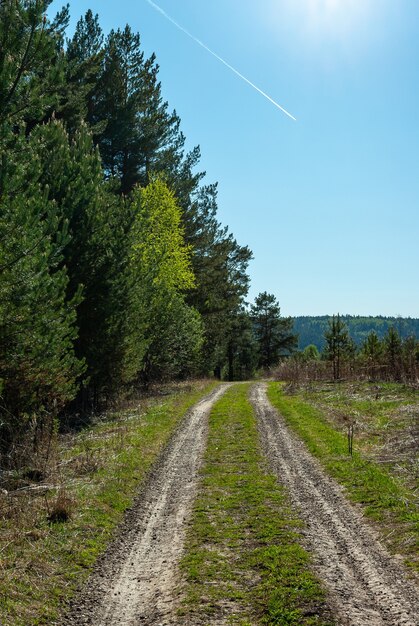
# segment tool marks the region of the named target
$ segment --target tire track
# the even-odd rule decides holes
[[[289,490],[293,503],[298,507],[307,527],[305,533],[309,549],[313,552],[315,569],[329,590],[331,602],[337,615],[338,624],[346,626],[419,626],[419,598],[415,587],[406,578],[404,571],[379,543],[371,530],[343,495],[342,489],[324,473],[317,461],[311,456],[303,443],[290,432],[281,416],[270,404],[266,395],[266,385],[258,384],[252,388],[251,399],[257,413],[262,446],[277,477]]]
[[[174,590],[178,577],[177,567],[183,548],[185,524],[191,510],[196,491],[198,472],[206,445],[208,415],[212,406],[227,389],[227,385],[217,389],[202,400],[191,410],[169,445],[141,495],[128,515],[117,538],[104,554],[81,594],[73,604],[70,612],[63,622],[63,626],[79,626],[86,624],[93,626],[107,626],[162,625],[172,623],[175,606]]]

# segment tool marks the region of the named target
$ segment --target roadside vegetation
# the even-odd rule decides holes
[[[287,495],[267,469],[259,447],[256,419],[247,397],[249,384],[236,384],[216,403],[210,416],[208,446],[202,471],[200,488],[187,534],[186,551],[182,563],[184,581],[180,590],[183,600],[180,610],[182,621],[196,625],[212,623],[223,617],[228,623],[241,625],[270,624],[284,625],[289,624],[324,625],[333,623],[328,618],[322,589],[310,570],[310,557],[300,545],[300,531],[302,524],[291,509]]]
[[[55,440],[47,463],[42,466],[42,471],[30,467],[3,475],[3,489],[0,495],[0,623],[10,626],[27,626],[53,623],[63,605],[86,578],[98,556],[105,548],[134,498],[138,493],[145,478],[187,410],[214,387],[214,383],[203,382],[176,386],[167,396],[151,397],[137,405],[105,417],[95,425],[76,434],[67,435]]]
[[[327,471],[344,486],[350,499],[362,506],[362,510],[373,522],[391,551],[402,555],[413,572],[419,573],[419,526],[418,487],[418,443],[419,403],[416,389],[401,384],[353,382],[312,382],[299,386],[295,384],[287,387],[282,383],[271,383],[269,387],[269,398],[295,432],[304,440],[310,450],[321,462]]]

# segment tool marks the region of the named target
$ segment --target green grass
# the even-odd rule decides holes
[[[337,383],[312,383],[307,388],[302,387],[298,390],[299,395],[310,403],[320,407],[331,420],[338,425],[344,419],[351,418],[358,420],[361,427],[359,433],[361,445],[369,441],[369,436],[386,436],[389,425],[392,430],[405,428],[409,419],[408,409],[412,409],[413,414],[411,421],[417,420],[419,413],[418,395],[416,390],[401,384],[393,383],[383,383],[377,384],[357,381],[353,382],[345,382],[341,381]]]
[[[86,578],[97,558],[105,548],[151,467],[188,409],[215,385],[200,383],[192,386],[161,401],[151,401],[148,407],[141,407],[120,413],[92,428],[81,433],[60,449],[56,459],[56,467],[51,478],[60,488],[51,490],[43,497],[28,496],[3,500],[0,521],[1,548],[0,553],[0,624],[11,626],[24,626],[50,624],[57,618],[62,604]],[[47,517],[61,501],[72,516],[67,522],[49,523]]]
[[[299,543],[301,524],[292,511],[286,494],[266,467],[260,451],[255,417],[247,397],[249,385],[237,384],[232,387],[214,407],[210,417],[209,440],[202,471],[199,491],[187,535],[186,551],[182,563],[184,581],[181,591],[184,598],[181,613],[184,619],[196,624],[209,624],[221,616],[228,616],[229,623],[243,626],[260,624],[283,625],[323,625],[332,623],[325,618],[325,603],[322,589],[309,568],[310,558]]]
[[[380,427],[388,429],[391,424],[390,416],[395,407],[395,400],[384,400],[378,404],[372,400],[353,397],[344,393],[341,387],[334,397],[333,405],[335,413],[330,410],[332,402],[333,390],[327,390],[328,397],[325,401],[324,392],[301,395],[288,395],[284,392],[282,383],[270,383],[268,393],[270,401],[280,412],[290,426],[305,442],[308,448],[321,462],[329,474],[339,481],[346,489],[347,494],[351,500],[362,505],[365,514],[373,520],[392,551],[403,554],[407,564],[411,565],[414,570],[419,571],[419,514],[414,491],[390,469],[367,454],[371,449],[371,440],[373,436],[368,429],[368,422],[375,430]],[[356,419],[359,423],[358,430],[364,425],[364,431],[355,431],[354,455],[351,457],[348,452],[346,427],[341,411],[344,406],[347,420]],[[323,393],[323,400],[319,403],[319,393]],[[399,398],[398,405],[405,402],[404,398]]]

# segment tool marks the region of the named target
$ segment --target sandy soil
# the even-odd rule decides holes
[[[213,404],[228,387],[223,385],[206,397],[191,410],[165,451],[142,493],[128,514],[117,538],[104,554],[82,592],[72,604],[68,613],[62,622],[62,626],[80,626],[84,624],[100,626],[166,625],[174,623],[175,598],[174,589],[179,578],[178,563],[182,552],[186,522],[190,514],[196,491],[198,473],[206,443],[208,415]]]
[[[412,583],[408,581],[402,565],[387,553],[361,515],[346,499],[341,488],[323,472],[319,464],[309,453],[303,443],[290,433],[283,420],[267,399],[265,385],[259,383],[253,387],[251,397],[257,412],[262,446],[278,479],[289,489],[293,503],[298,509],[307,526],[305,533],[308,548],[314,555],[314,568],[327,587],[338,624],[343,626],[419,626],[419,595]]]

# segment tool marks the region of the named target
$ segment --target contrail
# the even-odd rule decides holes
[[[296,118],[274,100],[266,93],[263,91],[217,54],[197,38],[188,31],[169,15],[164,10],[151,0],[146,0],[151,6],[168,20],[175,26],[189,37],[213,56],[249,85],[263,96],[290,118],[297,122]]]

